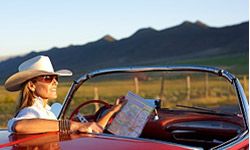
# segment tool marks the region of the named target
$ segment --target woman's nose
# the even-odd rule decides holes
[[[55,77],[54,79],[53,77],[52,84],[54,84],[58,85],[58,82]]]

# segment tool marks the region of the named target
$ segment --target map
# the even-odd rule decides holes
[[[125,98],[125,99],[129,100],[127,102],[120,111],[115,117],[111,124],[108,128],[107,130],[112,133],[116,135],[132,137],[139,137],[145,125],[148,120],[150,115],[155,108],[155,107],[146,102],[145,99],[129,91]]]

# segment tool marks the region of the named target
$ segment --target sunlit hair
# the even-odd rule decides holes
[[[23,86],[23,88],[22,88],[18,98],[17,99],[17,104],[15,116],[17,116],[17,115],[21,109],[25,108],[26,107],[32,106],[34,104],[34,100],[35,96],[34,97],[34,92],[31,91],[28,87],[28,82],[32,82],[30,81],[26,82]]]

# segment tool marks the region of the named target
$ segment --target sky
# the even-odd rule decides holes
[[[221,27],[241,23],[249,20],[249,0],[125,0],[121,1],[115,0],[60,0],[43,0],[39,1],[29,0],[1,0],[0,5],[0,56],[4,56],[25,54],[34,51],[42,51],[50,49],[54,47],[66,47],[70,45],[82,45],[99,39],[108,34],[119,40],[130,36],[138,30],[142,28],[152,27],[157,30],[161,30],[178,25],[187,20],[193,22],[199,20],[212,27]]]

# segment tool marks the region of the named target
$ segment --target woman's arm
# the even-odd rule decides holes
[[[39,133],[46,132],[59,131],[59,124],[57,120],[38,119],[37,119],[21,119],[23,120],[18,120],[13,124],[12,129],[14,132],[19,133],[29,134],[32,133]]]
[[[55,120],[39,119],[21,119],[23,120],[19,120],[14,123],[13,127],[12,127],[14,132],[19,133],[25,134],[40,133],[48,132],[59,131],[59,121]],[[73,121],[71,121],[70,124],[70,131],[73,132],[79,131],[80,132],[97,133],[101,133],[103,130],[103,128],[95,122],[81,123]]]
[[[114,114],[120,110],[123,104],[116,104],[118,105],[114,105],[110,110],[109,112],[108,110],[108,114],[107,112],[103,117],[99,119],[97,123],[98,123],[104,130],[108,122],[113,115]]]

